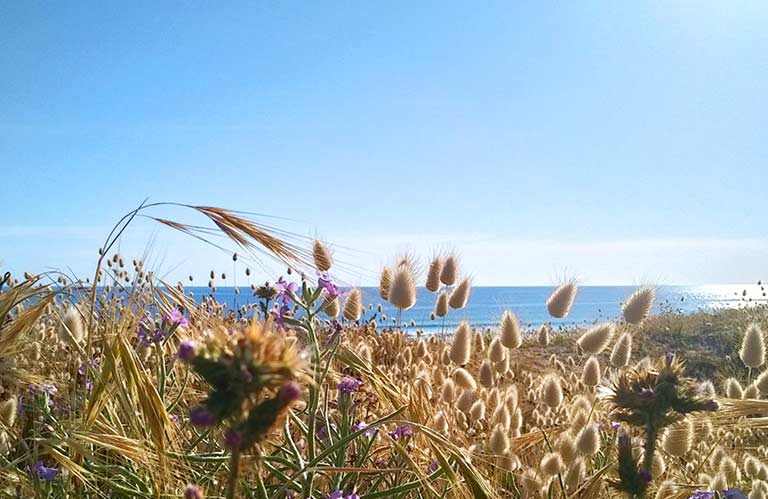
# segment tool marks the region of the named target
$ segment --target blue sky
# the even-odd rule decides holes
[[[436,248],[456,249],[478,284],[548,284],[569,272],[589,283],[747,283],[768,277],[767,157],[768,5],[761,1],[688,1],[632,2],[241,2],[214,3],[132,2],[3,2],[0,7],[0,162],[3,190],[0,218],[0,261],[14,271],[59,267],[89,274],[97,247],[116,219],[145,198],[222,206],[289,217],[289,228],[302,235],[325,237],[337,246],[338,257],[370,272],[352,272],[347,280],[364,285],[394,252],[408,250],[426,256]],[[139,256],[151,239],[154,262],[170,275],[205,274],[211,265],[227,265],[227,258],[148,224],[138,224],[122,244],[127,257]]]

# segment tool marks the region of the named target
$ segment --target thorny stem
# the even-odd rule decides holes
[[[230,469],[228,479],[227,490],[225,495],[226,499],[234,499],[236,496],[237,483],[239,474],[240,460],[240,449],[233,449],[230,461]]]

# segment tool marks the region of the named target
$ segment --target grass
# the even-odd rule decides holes
[[[126,215],[106,241],[92,282],[73,282],[55,273],[8,280],[0,294],[0,497],[224,498],[356,498],[689,497],[696,491],[739,487],[752,498],[768,492],[768,401],[762,401],[758,375],[742,365],[738,352],[748,324],[768,325],[766,305],[684,315],[669,310],[634,324],[619,321],[609,347],[596,355],[602,370],[597,386],[582,375],[588,356],[580,354],[576,343],[583,330],[553,334],[547,346],[528,335],[519,347],[504,349],[503,360],[488,360],[490,338],[474,334],[465,368],[474,379],[454,377],[457,366],[448,357],[453,335],[421,337],[352,320],[327,318],[328,295],[337,292],[329,283],[287,276],[297,287],[261,288],[256,302],[235,313],[209,298],[197,305],[182,288],[158,281],[139,260],[130,265],[109,252],[133,218],[144,215],[210,243],[217,232],[194,225],[176,223],[147,213],[164,205],[143,205]],[[299,241],[282,242],[283,234],[253,223],[245,215],[215,208],[191,206],[245,253],[271,254],[297,268],[310,266],[312,251],[299,249]],[[617,336],[631,333],[634,346],[628,366],[610,366],[610,353]],[[722,387],[728,378],[748,391],[749,398],[727,398]],[[710,393],[695,382],[711,382],[717,393]],[[494,376],[477,376],[484,362]],[[709,404],[713,396],[721,408],[713,413]],[[680,357],[685,360],[685,376],[678,373]],[[329,255],[321,251],[324,267],[330,266]],[[344,315],[356,317],[350,305]]]

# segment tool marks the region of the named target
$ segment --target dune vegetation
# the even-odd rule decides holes
[[[661,498],[768,497],[768,399],[764,330],[768,324],[766,305],[688,315],[669,312],[651,316],[654,288],[641,286],[623,305],[621,320],[556,334],[546,325],[535,331],[523,331],[513,309],[503,313],[495,330],[478,331],[466,321],[446,335],[407,334],[395,325],[375,319],[376,303],[363,303],[360,290],[343,288],[333,278],[335,261],[329,246],[320,241],[292,242],[280,231],[257,224],[243,214],[213,207],[185,206],[212,224],[212,229],[148,215],[163,204],[143,205],[122,219],[100,249],[93,276],[82,280],[52,272],[39,275],[5,276],[0,292],[0,497],[19,498],[346,498]],[[286,274],[274,282],[242,291],[253,295],[249,303],[236,311],[208,296],[196,303],[181,283],[162,282],[139,260],[128,261],[114,251],[117,241],[139,215],[213,245],[227,239],[242,254],[268,256],[285,264]],[[411,255],[397,259],[381,271],[380,297],[403,312],[415,305],[417,285],[432,291],[437,319],[471,304],[471,282],[454,255],[441,255],[419,265]],[[552,317],[565,317],[578,297],[578,283],[565,281],[543,306]]]

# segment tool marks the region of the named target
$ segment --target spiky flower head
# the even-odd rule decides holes
[[[594,326],[583,333],[577,341],[577,343],[583,352],[590,355],[596,355],[603,351],[609,344],[613,336],[615,329],[614,325],[611,323],[604,323]]]
[[[558,318],[562,318],[566,317],[570,310],[574,301],[577,291],[577,285],[575,281],[568,281],[556,288],[547,300],[546,305],[548,312],[552,317]]]
[[[649,315],[655,296],[655,290],[650,287],[641,287],[630,296],[622,308],[622,314],[626,322],[632,324],[639,324]]]
[[[516,316],[510,311],[505,311],[502,317],[499,329],[499,337],[500,335],[502,345],[510,349],[519,347],[522,343],[522,337],[520,324]]]
[[[753,369],[759,367],[765,363],[765,352],[764,335],[758,324],[752,323],[746,329],[739,354],[742,361],[746,366]]]

